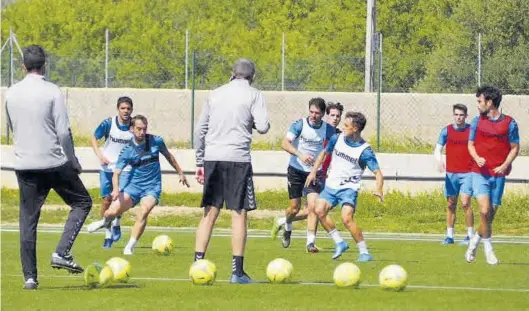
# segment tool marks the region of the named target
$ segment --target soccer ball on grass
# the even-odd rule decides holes
[[[387,290],[402,291],[407,286],[408,276],[407,272],[401,266],[393,264],[395,265],[389,265],[382,269],[379,275],[379,282],[382,288]]]
[[[273,260],[268,264],[266,272],[267,276],[271,283],[284,283],[288,282],[292,274],[293,269],[293,265],[289,261],[282,258],[278,258]]]
[[[189,272],[189,276],[194,285],[211,285],[215,282],[217,271],[217,269],[214,263],[210,261],[205,259],[201,259],[194,262],[191,266]]]
[[[114,281],[121,283],[125,283],[129,280],[131,273],[131,264],[126,260],[122,258],[118,257],[113,257],[106,262],[106,265],[110,267],[110,268],[113,273],[113,277]]]
[[[335,284],[339,287],[358,287],[360,283],[361,279],[361,271],[358,266],[353,263],[349,262],[345,262],[337,266],[333,274],[333,279]]]
[[[174,245],[172,240],[169,236],[165,235],[159,235],[154,238],[152,245],[152,248],[157,254],[168,255],[171,253],[174,248]]]

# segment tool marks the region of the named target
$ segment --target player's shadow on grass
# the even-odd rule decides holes
[[[139,288],[141,287],[136,284],[114,284],[103,288],[95,287],[91,287],[84,285],[74,285],[66,286],[44,287],[40,287],[39,290],[80,290],[87,291],[96,290],[117,289],[133,289]]]

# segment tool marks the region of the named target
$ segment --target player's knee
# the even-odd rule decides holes
[[[314,209],[315,214],[320,218],[325,218],[327,214],[328,210],[325,205],[317,205]]]
[[[102,198],[102,202],[103,204],[110,205],[112,202],[112,198],[109,196],[104,197]]]
[[[353,215],[353,213],[351,212],[345,212],[344,214],[343,212],[341,216],[343,224],[347,226],[350,226],[354,224]]]

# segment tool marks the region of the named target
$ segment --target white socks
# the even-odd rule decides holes
[[[477,246],[480,243],[481,239],[481,238],[478,233],[474,234],[471,238],[471,242],[472,244]]]
[[[280,226],[282,226],[286,224],[286,217],[284,216],[279,218],[278,217],[277,224]]]
[[[475,232],[474,233],[474,228],[472,227],[467,227],[467,236],[471,238],[474,234]]]
[[[332,238],[336,244],[337,244],[343,241],[343,240],[340,235],[340,234],[337,229],[335,229],[328,233]]]
[[[492,249],[491,238],[483,238],[482,241],[484,246],[484,250],[485,252],[489,252],[493,250]]]
[[[307,241],[306,245],[308,245],[312,243],[316,243],[315,242],[316,237],[314,232],[308,231],[307,232]]]
[[[120,226],[120,218],[122,217],[116,217],[112,222],[112,226]]]
[[[449,238],[453,238],[454,236],[454,228],[447,228],[447,237]]]
[[[362,242],[358,242],[357,245],[360,254],[367,254],[369,253],[367,249],[367,246],[365,241],[360,241]]]
[[[112,233],[111,229],[107,228],[105,228],[105,239],[111,239],[112,237]]]
[[[135,239],[131,237],[125,248],[125,250],[130,250],[132,251],[137,243],[138,241]]]
[[[285,223],[285,230],[288,231],[292,231],[293,225],[292,223]]]

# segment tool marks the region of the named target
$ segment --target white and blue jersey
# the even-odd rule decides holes
[[[293,146],[298,149],[299,152],[316,158],[324,148],[325,141],[331,138],[337,130],[335,128],[323,121],[317,125],[310,124],[307,117],[297,121],[292,124],[286,136],[292,143]],[[303,163],[297,156],[291,155],[289,162],[289,166],[304,172],[310,172],[313,168]]]
[[[94,132],[94,137],[97,139],[105,138],[105,143],[102,149],[102,153],[109,161],[108,165],[101,165],[100,178],[100,192],[102,197],[106,197],[110,195],[112,191],[112,177],[116,162],[121,151],[125,146],[129,144],[133,136],[132,132],[130,132],[129,125],[120,125],[117,116],[103,120]],[[126,178],[123,174],[121,178]]]
[[[362,176],[367,166],[372,172],[379,170],[379,165],[374,153],[370,145],[362,139],[358,142],[349,141],[344,134],[336,134],[330,140],[325,152],[332,153],[332,157],[326,181],[325,189],[320,193],[320,198],[327,200],[332,207],[338,205],[342,206],[346,204],[356,207],[356,202]]]
[[[147,134],[143,144],[138,144],[133,140],[123,149],[116,164],[116,169],[123,169],[129,167],[131,168],[128,179],[121,187],[123,192],[128,194],[136,205],[144,196],[151,195],[158,201],[162,190],[161,175],[161,169],[159,161],[159,154],[168,152],[166,145],[161,137]]]

